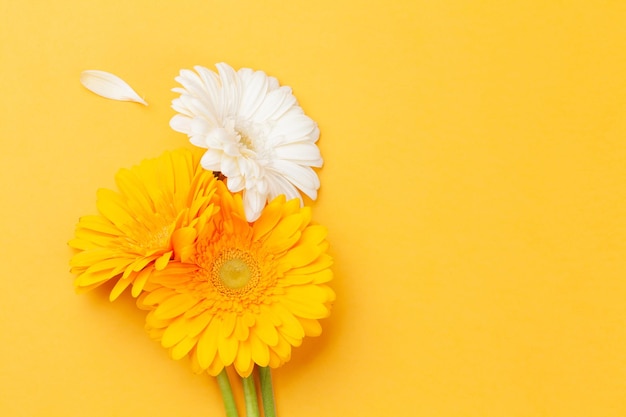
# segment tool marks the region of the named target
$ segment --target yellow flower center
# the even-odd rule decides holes
[[[251,288],[258,283],[260,276],[259,267],[256,260],[250,253],[234,248],[229,248],[219,253],[213,263],[211,270],[211,280],[216,287],[228,293],[235,291],[241,291],[247,288]]]
[[[128,247],[140,253],[147,253],[154,250],[161,249],[167,249],[170,245],[170,239],[172,232],[172,220],[161,215],[157,215],[145,224],[143,223],[128,225],[128,231],[127,232],[129,237],[125,239],[127,247]]]

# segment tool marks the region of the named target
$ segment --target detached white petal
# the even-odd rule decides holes
[[[106,98],[122,101],[131,101],[143,104],[147,106],[148,104],[123,80],[115,75],[104,71],[94,70],[86,70],[81,73],[80,80],[84,87],[96,94]]]

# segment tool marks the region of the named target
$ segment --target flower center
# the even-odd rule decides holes
[[[221,252],[214,261],[211,270],[211,280],[215,286],[230,293],[230,290],[243,290],[247,288],[252,287],[259,281],[260,273],[258,265],[254,257],[247,252],[238,249],[230,248]]]
[[[251,139],[246,133],[239,130],[236,130],[238,138],[239,144],[244,146],[246,149],[254,151],[255,150]]]
[[[128,238],[125,239],[129,247],[141,253],[145,253],[157,249],[168,248],[171,234],[171,221],[163,216],[156,216],[147,222],[128,225]]]

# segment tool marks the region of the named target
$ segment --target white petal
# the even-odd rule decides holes
[[[205,136],[211,131],[211,127],[208,122],[204,119],[199,117],[194,117],[191,121],[189,125],[189,129],[188,134],[192,136],[201,135]]]
[[[287,181],[281,174],[277,174],[270,172],[267,177],[267,181],[269,186],[269,199],[272,200],[282,194],[284,194],[287,200],[298,198],[302,201],[301,197],[294,185]]]
[[[206,147],[210,148],[214,148],[224,150],[225,147],[232,142],[231,137],[227,130],[223,128],[215,128],[207,132],[205,141]]]
[[[293,112],[283,117],[276,123],[269,136],[273,144],[279,145],[296,142],[307,141],[315,142],[319,137],[319,130],[315,122],[306,115]]]
[[[276,156],[281,159],[289,160],[297,163],[301,165],[308,165],[316,167],[321,167],[323,163],[319,149],[314,143],[308,142],[299,142],[295,143],[290,143],[275,147]]]
[[[320,186],[319,178],[312,168],[306,166],[302,166],[286,160],[275,160],[272,164],[271,170],[280,174],[304,193],[312,199],[315,200],[317,195],[317,190]]]
[[[190,70],[184,69],[180,71],[180,75],[174,79],[184,86],[183,92],[189,92],[189,94],[196,96],[202,95],[203,92],[202,81],[197,74]],[[174,91],[181,90],[179,89],[174,89]]]
[[[290,87],[283,86],[268,93],[263,103],[259,107],[254,116],[254,119],[259,122],[263,122],[269,119],[272,120],[276,120],[282,116],[287,111],[297,105],[296,99],[293,95]]]
[[[190,124],[192,120],[191,118],[178,114],[173,116],[170,122],[170,127],[175,131],[188,134],[191,130]]]
[[[260,193],[258,193],[256,189],[252,189],[248,190],[245,190],[243,194],[243,201],[246,217],[249,222],[252,222],[258,219],[262,211],[267,200],[267,196]]]
[[[244,177],[240,175],[234,175],[236,176],[231,176],[227,178],[227,185],[229,190],[233,192],[237,192],[242,190],[244,188],[245,182]]]
[[[238,161],[236,157],[233,157],[225,152],[225,156],[224,154],[221,161],[221,172],[227,177],[235,176],[240,175],[241,171],[240,172]]]
[[[218,63],[216,66],[218,70],[221,82],[221,96],[222,112],[221,117],[232,117],[236,116],[239,107],[240,95],[240,91],[239,78],[233,68],[224,63]]]
[[[80,78],[81,83],[89,90],[100,96],[111,99],[122,101],[131,101],[143,104],[147,106],[148,104],[124,81],[120,78],[110,73],[97,70],[88,70],[82,72]]]
[[[221,163],[222,155],[221,151],[217,151],[210,148],[207,152],[205,152],[201,159],[201,165],[204,169],[212,171],[221,171]]]
[[[243,69],[238,72],[242,80],[242,97],[239,112],[239,118],[246,119],[250,118],[264,101],[268,90],[267,76],[262,72],[258,71],[250,74]]]

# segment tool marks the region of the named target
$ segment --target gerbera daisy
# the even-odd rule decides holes
[[[229,193],[220,181],[214,200],[219,209],[207,222],[194,244],[181,251],[179,256],[164,269],[154,273],[146,290],[138,299],[138,306],[151,310],[147,316],[147,328],[152,337],[160,341],[175,360],[189,355],[197,373],[206,370],[212,375],[217,375],[226,367],[232,365],[241,376],[249,376],[255,365],[276,368],[290,359],[292,346],[299,346],[304,336],[317,336],[322,332],[318,320],[328,316],[330,304],[334,299],[334,292],[325,284],[332,279],[331,258],[327,253],[326,228],[310,224],[310,211],[308,207],[301,208],[298,200],[286,201],[284,196],[278,197],[267,205],[257,221],[251,224],[246,221],[241,196]]]
[[[288,199],[301,198],[297,188],[312,199],[316,199],[320,184],[317,175],[311,167],[321,167],[323,162],[316,142],[319,136],[319,130],[315,122],[305,114],[293,95],[291,88],[279,85],[278,81],[262,72],[244,68],[236,71],[225,63],[218,63],[216,73],[199,65],[195,67],[196,73],[190,70],[182,70],[176,79],[183,87],[172,90],[182,95],[173,101],[172,106],[179,114],[173,117],[170,124],[173,129],[188,135],[192,144],[207,150],[200,162],[205,169],[220,172],[226,177],[229,190],[233,192],[243,191],[243,201],[248,222],[258,218],[266,202],[283,193]]]
[[[79,292],[96,287],[110,280],[118,280],[110,293],[110,299],[114,300],[132,283],[132,296],[138,296],[152,272],[165,268],[178,248],[188,245],[187,240],[193,241],[196,235],[194,227],[200,227],[212,213],[211,199],[217,181],[211,173],[199,167],[199,157],[188,150],[168,151],[158,158],[145,160],[133,168],[120,170],[115,177],[119,192],[103,189],[98,190],[97,208],[100,214],[82,217],[77,225],[74,238],[68,244],[79,251],[70,260],[71,271],[76,274],[75,287]]]

